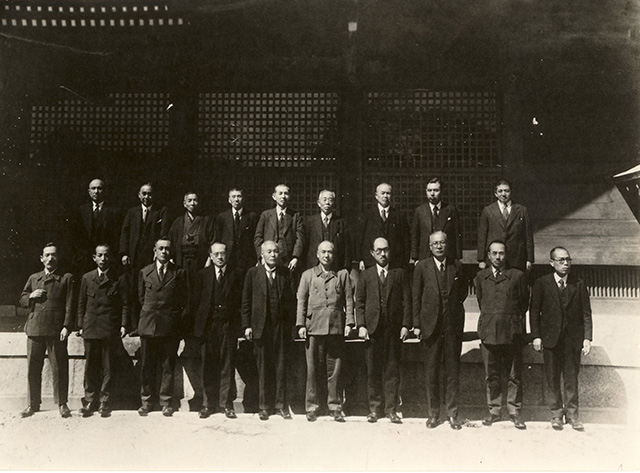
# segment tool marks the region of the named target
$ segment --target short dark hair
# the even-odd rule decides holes
[[[58,246],[55,242],[51,241],[49,241],[44,244],[41,251],[41,256],[44,252],[44,249],[48,247],[55,247],[57,251],[58,250]]]
[[[439,177],[435,177],[431,179],[427,182],[427,186],[429,184],[440,184],[441,188],[442,187],[442,183]]]
[[[556,246],[550,250],[550,259],[554,259],[555,254],[557,250],[563,250],[569,253],[567,249],[561,246]]]
[[[172,244],[173,244],[172,240],[167,236],[162,236],[155,240],[154,245],[154,249],[157,244],[157,242],[162,241],[167,241]]]
[[[229,194],[233,191],[235,191],[240,192],[244,194],[244,189],[241,187],[236,186],[229,188],[227,195],[228,194]]]
[[[111,254],[111,247],[109,244],[105,243],[99,243],[95,246],[93,254],[97,254],[97,248],[100,247],[104,247],[108,249]]]
[[[503,240],[497,239],[492,241],[491,241],[487,247],[487,252],[488,252],[490,247],[494,244],[500,244],[504,246],[506,250],[506,244]]]
[[[513,191],[513,187],[510,181],[505,178],[500,178],[496,183],[494,187],[494,192],[496,191],[498,186],[502,185],[506,185],[510,187],[508,188]]]

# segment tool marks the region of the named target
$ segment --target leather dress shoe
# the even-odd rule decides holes
[[[378,419],[378,414],[375,412],[370,412],[367,416],[367,422],[372,423],[376,423]]]
[[[563,425],[562,418],[558,417],[553,417],[551,421],[551,425],[553,429],[559,431],[563,430]]]
[[[522,430],[526,430],[526,425],[522,420],[519,415],[510,415],[510,419],[513,423],[516,429]]]
[[[269,419],[269,414],[267,410],[263,409],[261,409],[258,414],[260,420],[265,421]]]
[[[458,418],[453,416],[449,416],[448,419],[451,429],[456,430],[460,430],[462,429],[462,425]]]
[[[214,410],[206,407],[203,407],[198,413],[198,417],[202,419],[206,419],[211,416],[214,412]]]
[[[311,422],[315,422],[317,419],[317,413],[314,411],[310,411],[306,413],[306,417],[307,421]]]
[[[402,424],[402,421],[400,417],[398,416],[396,412],[391,412],[387,414],[387,418],[389,418],[390,422],[396,424]]]
[[[234,409],[230,408],[224,408],[224,413],[227,418],[232,419],[236,419],[237,417],[236,413],[235,413]]]
[[[94,414],[95,410],[91,405],[81,407],[78,411],[79,413],[82,417],[90,417]]]
[[[168,406],[164,406],[162,409],[162,415],[166,417],[170,417],[173,415],[174,411],[174,410],[172,407]]]
[[[580,421],[576,419],[567,419],[567,423],[571,425],[574,430],[582,432],[584,431],[584,426],[581,421]]]
[[[67,418],[71,417],[71,412],[66,403],[63,404],[59,406],[59,411],[62,418]]]
[[[491,414],[482,421],[483,425],[487,426],[491,426],[492,424],[501,420],[501,416],[497,414]]]
[[[426,422],[426,426],[428,429],[432,429],[436,428],[439,424],[440,423],[438,418],[434,416],[429,416]]]
[[[148,406],[142,405],[138,410],[138,414],[141,416],[148,416],[148,415],[151,410],[152,409]]]
[[[292,418],[292,417],[291,413],[287,410],[281,408],[276,410],[276,413],[286,420],[291,420]]]
[[[333,419],[337,422],[343,423],[346,422],[345,416],[341,410],[336,410],[332,412]]]
[[[101,417],[104,418],[110,417],[112,411],[108,404],[102,402],[98,411]]]
[[[39,411],[39,407],[33,407],[29,406],[23,410],[20,414],[22,418],[24,418],[32,416],[37,412]]]

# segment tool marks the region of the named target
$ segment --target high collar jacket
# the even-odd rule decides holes
[[[106,273],[104,279],[100,281],[97,269],[87,273],[82,277],[79,295],[77,325],[83,331],[82,335],[84,339],[107,339],[117,337],[121,327],[128,327],[130,314],[131,292],[127,275],[119,275],[113,267]]]
[[[277,208],[273,208],[268,210],[263,211],[257,224],[254,239],[254,244],[258,260],[261,255],[261,246],[264,241],[273,241],[277,243],[280,251],[280,260],[282,264],[286,264],[293,258],[299,258],[303,255],[304,247],[304,223],[301,214],[293,211],[289,208],[286,209],[284,217],[284,227],[282,235],[278,228],[278,223]]]
[[[20,298],[20,305],[30,310],[25,326],[26,336],[39,336],[58,337],[63,327],[73,330],[75,326],[75,319],[73,315],[73,276],[69,272],[61,275],[55,272],[47,277],[44,270],[31,275],[25,285]],[[37,299],[30,299],[29,295],[36,289],[43,289],[47,291],[45,296]]]

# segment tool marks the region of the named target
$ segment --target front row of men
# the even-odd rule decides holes
[[[305,340],[307,372],[305,404],[307,421],[315,421],[326,408],[335,421],[343,422],[341,376],[345,340],[356,328],[358,337],[364,340],[369,408],[368,422],[374,423],[384,414],[392,423],[402,423],[398,415],[401,343],[412,333],[421,340],[426,370],[428,418],[427,429],[439,426],[441,381],[443,377],[447,420],[453,430],[463,427],[458,417],[460,362],[467,290],[460,261],[447,256],[447,235],[439,230],[428,237],[432,256],[421,260],[416,266],[411,285],[406,268],[390,268],[389,242],[383,238],[375,239],[369,253],[376,263],[361,273],[355,293],[355,310],[350,277],[346,269],[334,270],[334,244],[325,240],[317,246],[318,265],[303,272],[296,296],[290,271],[279,263],[279,246],[269,239],[261,245],[262,263],[245,271],[227,265],[226,244],[212,243],[209,252],[212,265],[198,272],[191,298],[185,271],[172,263],[172,242],[165,237],[155,241],[153,262],[140,270],[137,292],[141,309],[137,332],[141,339],[141,416],[145,416],[159,403],[165,416],[174,414],[174,375],[180,339],[191,329],[194,337],[202,341],[204,405],[198,416],[205,418],[220,410],[229,418],[236,418],[232,403],[236,397],[234,359],[238,334],[252,341],[258,374],[259,419],[266,420],[274,413],[291,420],[286,397],[286,377],[289,341],[296,335]],[[575,430],[584,430],[578,416],[578,377],[581,353],[587,355],[591,349],[592,325],[588,293],[584,282],[569,275],[572,260],[566,248],[556,247],[549,252],[553,273],[536,280],[530,303],[524,272],[505,265],[506,245],[494,240],[487,251],[490,266],[479,271],[474,280],[480,311],[478,329],[485,372],[489,415],[482,422],[488,426],[499,420],[502,403],[502,374],[508,373],[508,413],[516,429],[527,428],[521,417],[522,401],[522,349],[526,341],[525,313],[529,307],[534,350],[543,352],[554,429],[561,430],[565,419]],[[129,279],[111,266],[111,250],[107,244],[96,246],[93,258],[97,268],[82,276],[77,325],[85,343],[86,362],[82,414],[109,417],[113,362],[119,339],[127,332],[131,304]],[[29,406],[21,413],[24,418],[38,412],[41,402],[41,374],[46,351],[50,355],[55,398],[63,418],[71,415],[67,406],[68,384],[67,336],[77,324],[72,318],[73,276],[58,274],[58,258],[56,245],[47,243],[40,258],[45,270],[29,276],[20,303],[31,310],[27,321]],[[186,320],[192,320],[193,327],[185,327]]]

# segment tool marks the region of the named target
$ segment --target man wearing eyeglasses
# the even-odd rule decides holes
[[[550,252],[550,265],[554,268],[554,273],[538,278],[534,284],[530,312],[530,319],[534,350],[543,353],[545,372],[547,380],[547,393],[552,413],[552,427],[556,430],[563,430],[563,415],[574,430],[583,431],[584,427],[578,416],[578,378],[581,354],[588,355],[591,349],[592,331],[592,318],[588,292],[584,281],[570,274],[572,260],[568,251],[562,247],[555,247]],[[560,379],[564,377],[564,397]]]

